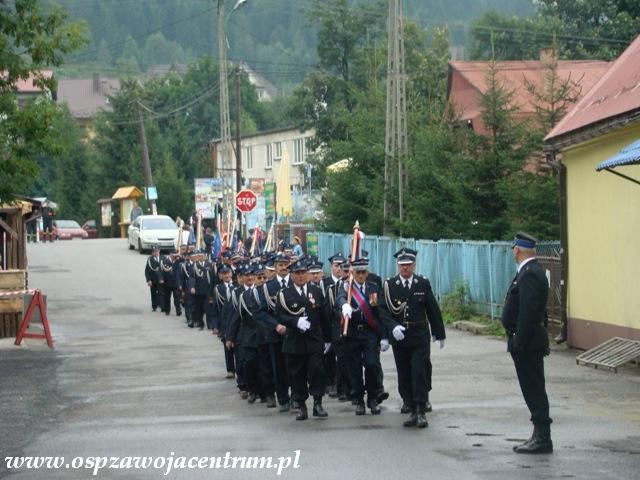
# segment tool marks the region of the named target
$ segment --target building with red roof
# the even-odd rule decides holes
[[[640,233],[640,36],[638,36],[583,97],[548,134],[545,139],[550,156],[560,162],[564,188],[562,192],[564,217],[562,224],[562,240],[565,256],[568,338],[570,345],[587,349],[616,336],[640,341],[640,299],[637,284],[640,274],[640,250],[635,246]]]

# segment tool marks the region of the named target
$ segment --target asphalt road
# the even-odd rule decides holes
[[[640,370],[630,368],[615,374],[575,366],[575,351],[554,351],[547,364],[555,454],[530,457],[513,454],[510,447],[531,434],[527,411],[516,383],[514,370],[502,339],[476,337],[449,330],[445,349],[433,353],[434,372],[433,411],[429,416],[430,427],[424,430],[402,428],[392,353],[383,354],[386,388],[391,394],[380,416],[355,417],[352,406],[328,399],[324,402],[330,418],[295,422],[293,414],[283,414],[240,400],[233,381],[226,380],[221,343],[208,332],[188,329],[181,318],[151,312],[143,271],[146,257],[127,250],[125,240],[91,240],[29,245],[29,284],[47,293],[56,350],[51,352],[38,340],[29,340],[29,349],[14,347],[7,340],[0,344],[2,455],[89,457],[163,456],[224,456],[228,450],[233,455],[282,457],[299,450],[298,468],[284,469],[280,479],[385,479],[389,478],[512,479],[576,478],[581,479],[637,479],[640,466]],[[229,479],[277,478],[277,470],[187,470],[145,469],[113,470],[104,468],[95,478],[212,478]],[[53,478],[92,478],[89,470],[62,469],[58,470],[17,470],[8,475],[10,479]],[[0,467],[0,478],[8,473]]]

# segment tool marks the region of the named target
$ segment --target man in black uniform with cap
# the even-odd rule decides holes
[[[299,259],[291,268],[294,285],[284,289],[278,294],[277,305],[280,323],[286,327],[282,351],[287,355],[287,365],[291,380],[292,400],[298,402],[299,410],[295,420],[306,420],[308,416],[306,401],[310,394],[314,398],[313,416],[320,417],[328,416],[322,405],[322,398],[325,393],[326,381],[323,365],[323,354],[330,346],[331,336],[328,316],[322,300],[322,293],[318,287],[307,284],[307,264]]]
[[[518,265],[518,272],[507,292],[502,317],[502,323],[508,336],[508,350],[511,354],[525,401],[531,413],[531,420],[534,426],[532,437],[524,444],[514,447],[514,452],[528,454],[551,453],[553,449],[550,431],[549,403],[545,387],[544,364],[544,356],[549,355],[549,343],[547,329],[547,315],[546,308],[549,286],[545,271],[537,261],[535,249],[536,238],[524,233],[517,233],[512,245],[514,257]]]
[[[147,260],[145,268],[145,278],[150,290],[152,310],[155,312],[159,306],[162,311],[164,301],[161,292],[161,286],[163,281],[160,263],[160,251],[158,247],[152,247],[152,253]]]
[[[177,316],[181,316],[181,309],[179,289],[179,268],[180,264],[177,260],[177,255],[172,254],[169,256],[164,256],[160,261],[161,273],[163,281],[162,287],[163,303],[163,309],[166,315],[170,315],[171,307],[171,299],[172,295]]]
[[[434,340],[439,342],[442,349],[446,337],[444,325],[439,307],[431,288],[430,282],[422,276],[414,275],[417,251],[407,248],[403,248],[394,254],[399,267],[399,275],[387,279],[384,284],[384,290],[386,309],[381,310],[387,330],[392,333],[393,350],[398,377],[398,389],[404,403],[410,410],[410,417],[404,422],[404,426],[424,428],[428,426],[426,415],[431,387],[430,337],[430,328]]]
[[[377,399],[381,388],[381,378],[378,345],[383,352],[389,349],[389,343],[386,332],[381,321],[379,312],[380,306],[383,302],[381,291],[375,283],[367,280],[368,272],[368,259],[362,258],[356,260],[351,263],[354,272],[350,302],[348,298],[349,282],[342,282],[339,288],[337,300],[337,310],[341,312],[343,316],[349,318],[347,335],[343,337],[346,357],[346,364],[351,385],[351,393],[356,402],[355,415],[365,415],[364,393],[367,392],[367,404],[374,415],[382,413]],[[365,379],[363,383],[363,368]]]
[[[193,275],[189,278],[189,288],[192,298],[192,309],[190,323],[187,325],[192,328],[197,326],[200,330],[204,329],[204,317],[208,299],[208,295],[211,290],[210,270],[205,261],[205,253],[198,253],[195,258],[192,268]]]
[[[232,293],[235,287],[232,281],[232,271],[230,266],[226,264],[222,264],[218,270],[219,281],[214,288],[213,318],[213,332],[221,339],[224,350],[226,371],[227,371],[226,378],[235,378],[235,365],[233,348],[226,348],[226,339],[222,323],[222,318],[226,305],[231,299]]]

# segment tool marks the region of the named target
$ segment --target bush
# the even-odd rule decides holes
[[[442,304],[443,317],[447,325],[456,321],[457,321],[470,319],[475,312],[468,299],[467,286],[463,283],[456,285],[452,293],[444,296]]]

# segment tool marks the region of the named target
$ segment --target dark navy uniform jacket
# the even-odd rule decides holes
[[[328,312],[325,307],[321,290],[315,286],[309,284],[305,286],[306,295],[302,296],[298,291],[297,287],[291,286],[284,289],[277,296],[277,307],[280,323],[287,327],[283,343],[283,353],[290,354],[304,354],[324,350],[324,343],[331,342],[331,331]],[[297,326],[298,319],[305,315],[312,326],[305,332],[301,332]]]
[[[387,339],[387,333],[380,316],[380,307],[384,305],[384,299],[382,294],[376,283],[369,281],[365,281],[364,288],[364,298],[368,305],[372,313],[375,327],[374,331],[370,326],[352,294],[351,305],[353,312],[349,322],[347,337],[351,337],[355,338],[363,336],[375,334],[378,340],[383,338]],[[341,281],[337,288],[336,310],[342,316],[342,306],[346,303],[348,294],[347,289],[348,285],[348,281]],[[354,279],[352,289],[358,288]],[[358,330],[358,325],[363,325],[362,330]]]
[[[147,282],[151,282],[154,284],[159,284],[162,279],[160,264],[160,257],[156,258],[152,254],[147,260],[145,268],[145,277]]]
[[[414,274],[412,282],[408,291],[404,286],[404,279],[399,275],[387,279],[384,284],[385,308],[380,311],[388,333],[388,337],[391,343],[400,346],[415,346],[425,341],[431,342],[429,328],[438,341],[446,338],[445,328],[440,309],[431,287],[429,280],[419,275]],[[392,334],[393,329],[399,325],[405,326],[404,338],[401,342],[396,341]]]
[[[514,279],[507,292],[502,315],[502,323],[508,336],[508,352],[543,350],[548,353],[549,343],[547,329],[547,315],[546,308],[549,286],[545,272],[538,261],[534,259],[526,263]]]
[[[260,332],[253,314],[248,305],[254,303],[255,288],[238,287],[234,292],[234,296],[237,303],[237,308],[232,314],[226,338],[241,346],[249,348],[257,348],[259,343],[264,343],[259,341]]]

